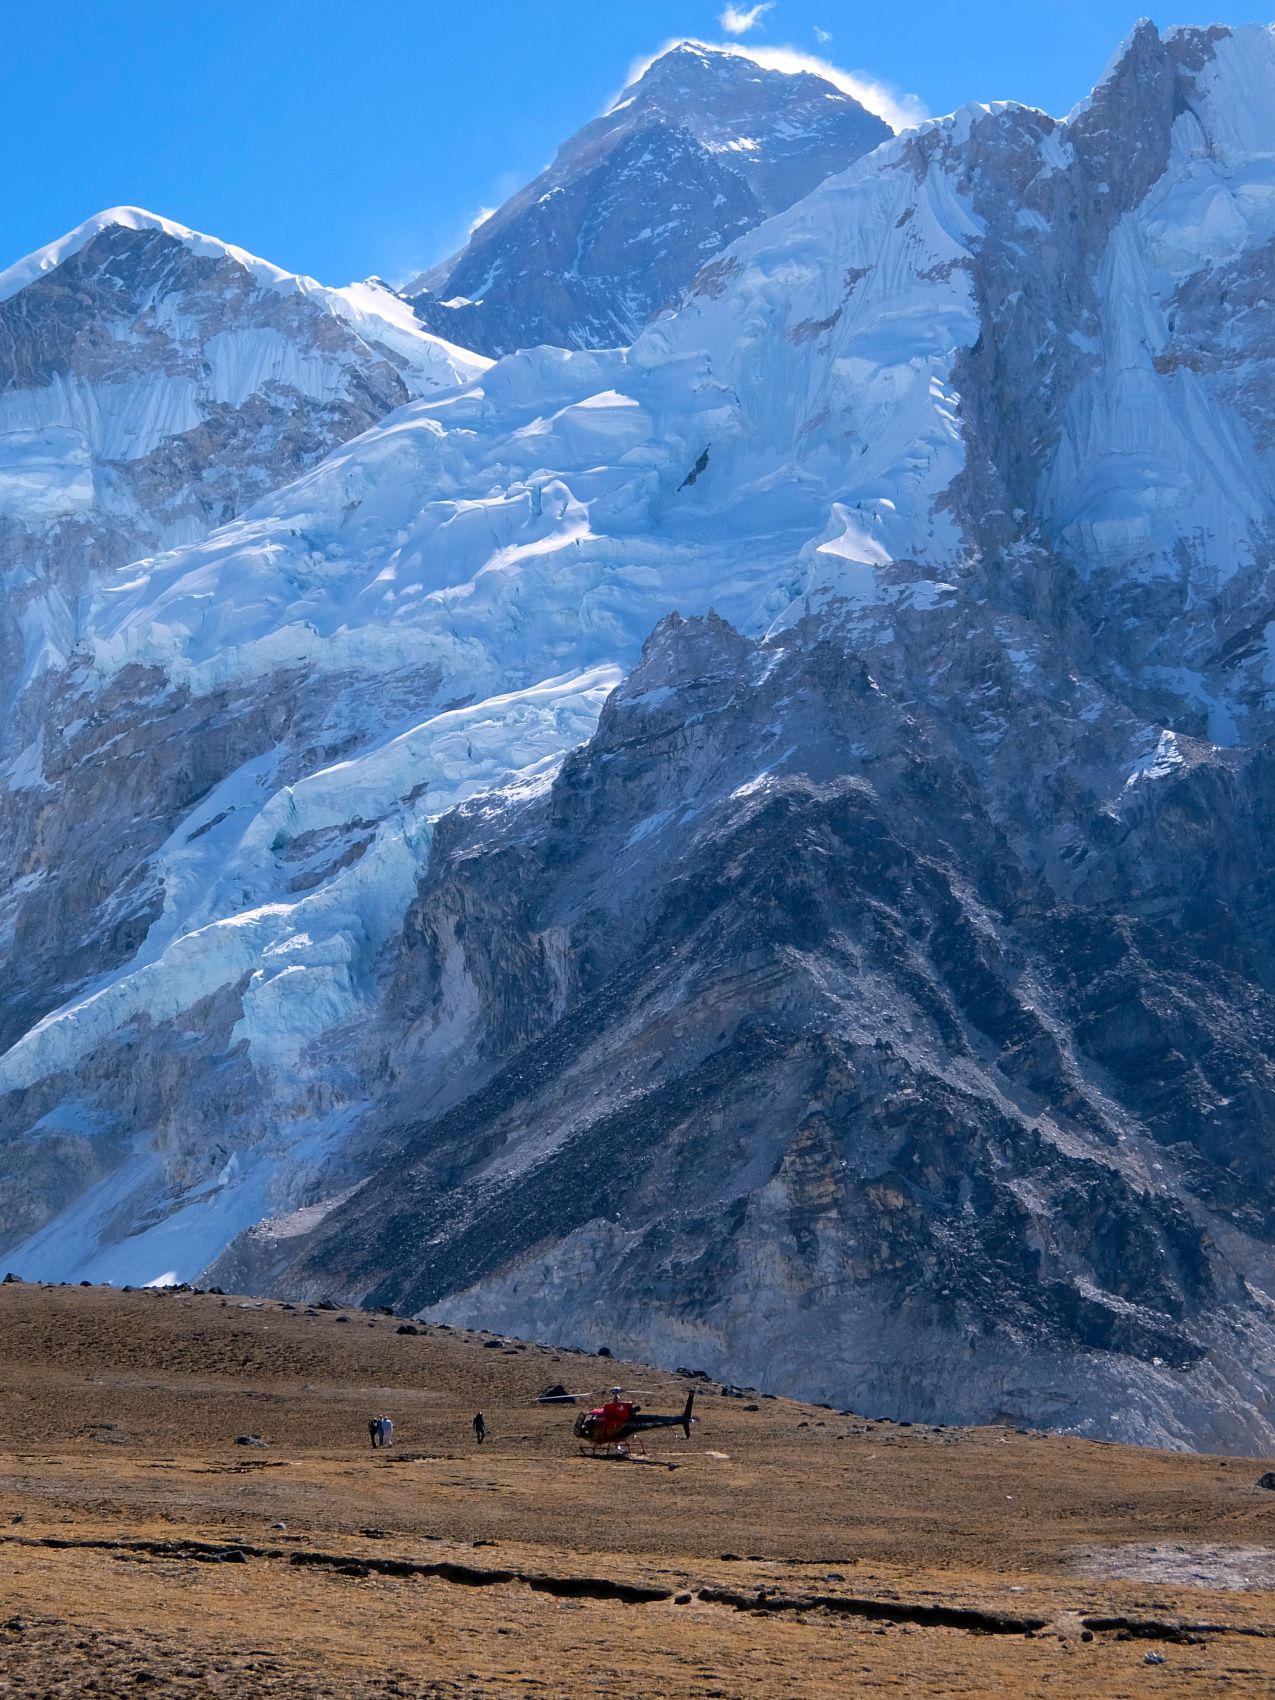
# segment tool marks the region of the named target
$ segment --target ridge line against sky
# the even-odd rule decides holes
[[[23,159],[0,202],[0,270],[110,206],[137,205],[334,287],[375,273],[394,281],[417,275],[463,245],[479,209],[494,207],[536,176],[572,132],[605,109],[627,66],[649,62],[660,42],[699,39],[773,63],[787,55],[832,78],[896,124],[978,102],[1012,99],[1064,117],[1090,90],[1149,0],[1059,0],[1027,8],[1018,0],[914,0],[890,11],[847,0],[643,0],[640,5],[599,9],[595,0],[474,0],[464,9],[444,0],[368,0],[355,17],[344,0],[219,0],[216,8],[174,7],[169,0],[140,0],[112,9],[95,0],[66,0],[57,8],[17,7],[6,13],[6,53],[0,61],[0,96],[12,150]],[[1159,24],[1270,21],[1252,0],[1176,0]]]
[[[638,57],[630,67],[622,88],[604,110],[610,111],[623,93],[663,54],[683,43],[748,59],[764,68],[790,73],[806,72],[825,79],[885,121],[895,132],[916,126],[931,115],[917,94],[898,92],[881,79],[863,71],[847,69],[791,44],[772,44],[751,40],[709,41],[687,36],[673,37],[651,52]]]

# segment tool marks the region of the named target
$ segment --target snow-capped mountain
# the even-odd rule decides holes
[[[133,564],[83,608],[76,654],[36,733],[0,775],[8,981],[0,1075],[0,1246],[20,1273],[140,1280],[199,1274],[372,1298],[551,1337],[607,1344],[896,1413],[1025,1419],[1172,1443],[1275,1446],[1275,1011],[1268,656],[1272,411],[1264,279],[1275,243],[1275,36],[1267,29],[1158,31],[1140,25],[1088,102],[1064,122],[1016,105],[971,108],[885,144],[734,243],[627,350],[522,352],[401,409],[209,537]]]
[[[64,663],[79,637],[78,601],[113,569],[156,550],[197,540],[401,404],[475,376],[487,362],[425,333],[393,292],[372,283],[327,290],[229,246],[134,208],[114,208],[0,274],[0,698],[12,716],[20,689]]]
[[[239,1242],[217,1274],[315,1297],[332,1288],[453,1322],[641,1349],[727,1377],[935,1422],[1031,1419],[1134,1439],[1269,1448],[1273,1001],[1264,984],[1270,859],[1255,844],[1269,811],[1271,757],[1163,738],[1152,753],[1135,718],[1082,679],[1023,621],[967,607],[900,610],[889,634],[848,633],[823,614],[757,643],[719,621],[669,618],[551,787],[495,805],[485,798],[440,821],[429,866],[386,967],[380,1037],[394,1036],[396,1094],[373,1117],[372,1178],[318,1220],[303,1212]],[[1086,843],[1080,878],[1048,877],[1040,853],[1062,826]],[[1029,729],[1041,773],[1004,747]],[[457,1101],[455,1071],[476,1087]]]
[[[798,199],[892,135],[888,126],[838,87],[811,72],[766,69],[742,54],[685,41],[656,58],[601,116],[588,123],[561,147],[552,165],[477,226],[464,249],[404,291],[424,325],[444,336],[494,356],[545,343],[570,348],[600,348],[629,343],[656,311],[676,304],[699,269],[737,237]]]

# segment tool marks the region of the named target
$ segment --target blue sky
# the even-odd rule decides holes
[[[397,281],[458,245],[479,208],[496,204],[546,163],[560,140],[609,102],[631,66],[674,37],[727,41],[720,0],[360,0],[119,0],[17,1],[5,10],[0,109],[9,167],[0,201],[0,266],[47,242],[106,205],[136,203],[334,284],[376,272]],[[1061,113],[1086,92],[1143,8],[1105,0],[912,0],[888,6],[840,0],[777,0],[735,39],[751,49],[790,47],[820,56],[936,114],[972,99],[1017,98]],[[1242,22],[1262,15],[1247,7],[1200,0],[1200,13],[1159,14],[1157,22]],[[748,24],[749,0],[735,0],[736,24]]]

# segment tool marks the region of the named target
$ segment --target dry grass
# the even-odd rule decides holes
[[[1079,1553],[1133,1547],[1275,1547],[1275,1495],[1256,1490],[1253,1461],[1176,1456],[989,1429],[943,1432],[874,1424],[781,1400],[736,1401],[705,1387],[693,1440],[661,1433],[648,1450],[676,1470],[582,1459],[570,1435],[571,1412],[532,1403],[547,1382],[593,1391],[615,1379],[645,1389],[648,1408],[680,1407],[687,1383],[657,1371],[438,1330],[400,1337],[392,1320],[198,1296],[5,1286],[0,1296],[0,1694],[451,1695],[896,1695],[1237,1696],[1275,1693],[1275,1596],[1157,1581],[1144,1553],[1137,1580],[1091,1579],[1078,1572]],[[923,1622],[933,1605],[982,1612],[973,1626],[1041,1625],[1028,1633],[980,1633]],[[665,1596],[646,1604],[569,1595],[573,1581],[643,1585]],[[365,1421],[383,1409],[396,1417],[396,1448],[372,1454]],[[482,1586],[426,1572],[440,1563],[499,1575]],[[367,1572],[366,1560],[410,1560],[414,1574]],[[492,1433],[480,1450],[468,1427],[482,1408]],[[1135,1631],[1085,1627],[1099,1617],[1127,1619]],[[1218,1626],[1184,1640],[1173,1624]],[[266,1448],[234,1444],[247,1431],[266,1438]]]

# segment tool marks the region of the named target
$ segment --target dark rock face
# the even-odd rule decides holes
[[[890,129],[851,98],[816,76],[767,71],[741,56],[685,44],[658,58],[607,113],[587,125],[562,147],[552,166],[482,224],[462,252],[429,274],[408,296],[423,325],[454,342],[494,355],[544,343],[573,348],[600,348],[629,343],[655,311],[675,305],[703,265],[739,235],[801,198],[821,180],[889,138]]]
[[[386,1007],[407,1025],[405,1049],[439,1018],[444,959],[458,939],[478,1001],[471,1094],[423,1122],[377,1120],[382,1169],[269,1274],[304,1292],[334,1279],[371,1302],[591,1343],[601,1334],[668,1358],[680,1341],[740,1375],[910,1417],[984,1420],[1041,1411],[1110,1432],[1260,1443],[1262,1398],[1234,1363],[1262,1316],[1241,1273],[1272,1263],[1275,1009],[1271,1002],[1267,759],[1200,749],[1176,775],[1109,795],[1136,728],[1113,703],[1099,736],[1062,679],[1015,683],[1012,720],[1084,756],[1091,782],[1065,796],[1029,762],[989,787],[969,761],[968,730],[927,680],[945,615],[926,615],[882,654],[855,653],[837,633],[808,629],[755,646],[718,621],[667,621],[547,798],[517,809],[464,808],[441,823],[430,867],[406,926]],[[1039,845],[1079,820],[1090,844],[1081,868],[1045,866]],[[970,695],[997,641],[974,615],[964,635]]]

